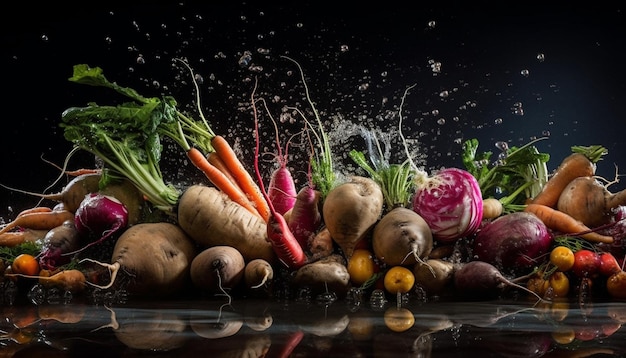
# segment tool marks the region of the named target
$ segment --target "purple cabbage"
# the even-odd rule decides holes
[[[413,210],[425,219],[431,229],[435,240],[444,243],[451,243],[460,238],[474,234],[480,227],[483,215],[483,201],[479,184],[473,175],[467,171],[456,168],[445,168],[425,180],[416,192],[413,201]]]

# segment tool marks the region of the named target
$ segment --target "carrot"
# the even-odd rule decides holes
[[[52,211],[52,208],[43,206],[36,206],[36,207],[25,209],[18,214],[17,217],[24,216],[22,215],[33,213],[49,212]]]
[[[210,152],[207,156],[207,160],[214,166],[218,169],[235,185],[241,190],[238,185],[233,175],[228,168],[224,162],[217,153],[213,151],[214,152]]]
[[[533,204],[527,204],[524,211],[535,214],[550,229],[564,234],[580,236],[581,238],[594,243],[611,243],[614,241],[613,237],[599,234],[593,231],[588,227],[568,214],[552,208],[546,205],[531,203]]]
[[[278,259],[290,269],[298,269],[307,263],[308,259],[305,254],[304,250],[290,229],[288,224],[284,216],[276,211],[264,187],[260,172],[258,156],[260,143],[259,142],[258,119],[257,109],[255,104],[254,95],[256,88],[256,83],[251,95],[251,101],[254,114],[256,137],[256,143],[254,163],[255,172],[260,186],[260,191],[269,209],[267,224],[267,239],[270,241]]]
[[[207,178],[219,189],[225,193],[229,198],[249,211],[257,215],[260,215],[259,211],[251,204],[249,200],[239,187],[228,179],[226,175],[216,167],[208,161],[207,157],[199,150],[192,146],[187,152],[188,157],[193,164],[204,173]]]
[[[5,274],[5,276],[16,277],[16,276],[28,278],[34,278],[38,279],[40,283],[46,287],[57,287],[74,293],[81,292],[86,287],[86,278],[82,271],[75,269],[71,269],[58,272],[50,276],[27,275],[21,274]]]
[[[21,227],[26,229],[41,230],[48,230],[63,224],[64,221],[74,219],[74,214],[67,210],[54,210],[50,211],[29,213],[19,216],[14,220],[10,222],[0,230],[0,234],[3,234],[12,230],[18,227]]]
[[[13,247],[18,246],[26,242],[35,242],[44,238],[48,230],[43,230],[23,229],[25,230],[13,231],[7,232],[0,234],[0,247]]]
[[[601,159],[602,155],[606,154],[606,149],[600,146],[592,146],[588,147],[576,146],[572,147],[573,153],[564,158],[561,163],[546,183],[539,194],[538,194],[530,201],[535,204],[545,205],[554,208],[556,207],[559,197],[566,186],[574,179],[580,177],[590,177],[594,175],[596,170],[596,162]]]
[[[258,212],[265,221],[268,222],[270,216],[269,203],[268,205],[269,198],[266,198],[261,192],[259,186],[255,183],[250,174],[243,166],[230,144],[221,135],[215,135],[211,141],[213,148],[229,169],[239,186],[248,197],[255,205]]]

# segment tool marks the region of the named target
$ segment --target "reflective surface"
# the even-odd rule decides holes
[[[392,299],[382,305],[341,300],[328,304],[267,299],[217,300],[127,302],[120,305],[97,305],[85,303],[2,306],[3,356],[25,357],[46,356],[70,356],[82,352],[111,356],[193,356],[209,354],[213,357],[315,357],[324,355],[336,357],[433,357],[464,356],[469,352],[491,357],[623,357],[626,349],[626,302],[597,303],[580,306],[571,302],[537,303],[532,301],[444,302],[407,303],[399,307]]]

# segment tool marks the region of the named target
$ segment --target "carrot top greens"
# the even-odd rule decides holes
[[[101,106],[92,102],[86,107],[70,107],[63,112],[61,125],[64,129],[65,138],[79,147],[94,154],[105,162],[106,174],[111,177],[126,177],[158,208],[167,212],[171,210],[177,202],[180,194],[173,185],[165,183],[160,168],[160,163],[163,147],[161,141],[161,136],[166,136],[177,142],[186,152],[191,147],[188,140],[206,152],[211,151],[210,140],[214,135],[206,123],[195,121],[178,111],[176,101],[171,95],[160,98],[147,98],[142,96],[133,89],[120,86],[106,79],[101,68],[91,68],[84,64],[74,65],[73,75],[69,80],[76,83],[112,89],[134,101],[112,106]]]

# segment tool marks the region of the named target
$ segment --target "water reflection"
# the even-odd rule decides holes
[[[593,355],[623,357],[626,350],[626,331],[622,326],[626,321],[626,302],[597,303],[580,307],[570,302],[534,303],[529,301],[443,302],[412,303],[399,307],[393,302],[384,307],[348,304],[344,301],[322,304],[273,300],[247,299],[226,304],[218,300],[162,302],[131,302],[115,308],[85,303],[32,305],[13,305],[1,307],[4,319],[1,327],[3,356],[71,356],[81,352],[106,352],[106,355],[143,356],[154,354],[161,356],[192,356],[209,354],[213,357],[306,357],[310,356],[391,357],[405,356],[419,357],[462,356],[469,350],[489,356],[520,357],[577,357]]]

